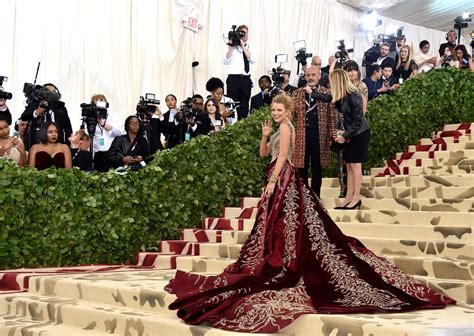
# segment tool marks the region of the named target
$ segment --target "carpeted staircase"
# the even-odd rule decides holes
[[[284,335],[474,335],[474,242],[472,233],[474,214],[474,140],[472,135],[474,124],[447,125],[431,139],[422,139],[418,145],[409,147],[408,151],[387,162],[385,167],[372,169],[372,176],[365,176],[363,182],[363,201],[361,210],[332,210],[340,204],[338,179],[323,179],[322,199],[334,219],[346,234],[359,238],[369,249],[391,261],[404,271],[436,290],[457,300],[459,305],[440,310],[427,310],[398,314],[305,315],[278,333]],[[224,208],[221,218],[206,218],[201,228],[183,230],[181,240],[160,242],[160,253],[139,253],[137,266],[116,266],[106,265],[34,270],[25,269],[0,272],[0,321],[0,335],[137,335],[244,335],[219,330],[204,326],[187,326],[166,308],[175,298],[163,290],[164,285],[174,276],[175,269],[214,274],[233,262],[250,231],[256,214],[257,198],[244,198],[240,208]]]

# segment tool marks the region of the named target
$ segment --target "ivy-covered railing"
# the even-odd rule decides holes
[[[258,154],[261,121],[269,116],[268,108],[259,111],[228,129],[212,135],[199,137],[171,150],[158,153],[154,161],[140,171],[121,176],[111,172],[88,174],[75,170],[52,170],[40,171],[17,167],[0,159],[0,269],[20,267],[58,266],[95,263],[116,263],[133,262],[138,251],[155,247],[158,240],[178,238],[180,228],[198,226],[204,216],[218,216],[223,206],[237,205],[241,196],[259,196],[264,182],[268,159],[261,159]],[[409,81],[394,95],[379,98],[369,103],[368,117],[372,130],[372,140],[370,150],[370,165],[381,165],[384,159],[437,129],[444,124],[473,121],[473,75],[466,71],[450,69],[431,72]]]

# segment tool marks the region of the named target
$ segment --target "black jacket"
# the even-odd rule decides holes
[[[141,135],[137,135],[134,143],[131,142],[128,135],[126,134],[116,137],[112,142],[111,146],[107,152],[107,157],[108,161],[112,167],[117,168],[123,165],[122,158],[126,156],[141,156],[145,160],[149,155],[149,146],[147,140]]]
[[[158,150],[162,150],[163,148],[161,141],[161,134],[165,134],[164,125],[164,121],[163,121],[158,118],[152,118],[150,121],[149,127],[147,131],[148,132],[147,137],[149,141],[150,149],[150,155],[151,155],[155,154]]]
[[[270,105],[271,103],[272,98],[271,98],[270,94],[263,95],[263,91],[262,91],[257,94],[251,97],[250,110],[250,111],[259,109],[260,108],[266,105]]]
[[[168,111],[163,115],[164,119],[162,123],[163,132],[168,143],[168,149],[172,148],[179,144],[185,142],[186,137],[186,133],[189,133],[191,138],[193,138],[199,135],[204,135],[209,134],[212,128],[212,124],[209,117],[199,112],[195,118],[195,120],[197,127],[194,131],[191,128],[184,120],[180,120],[176,126],[174,121],[170,122],[170,111]]]
[[[349,95],[336,102],[336,108],[343,114],[344,122],[344,130],[343,137],[347,139],[362,133],[368,130],[369,128],[368,124],[364,116],[363,111],[362,97],[358,92],[354,92]]]
[[[69,140],[68,140],[72,133],[72,126],[64,102],[59,101],[52,104],[50,111],[45,111],[44,115],[37,118],[34,117],[33,113],[37,108],[40,102],[29,104],[21,116],[21,119],[28,122],[25,138],[25,147],[27,151],[35,144],[39,143],[39,129],[41,125],[51,117],[51,121],[54,121],[59,127],[59,131],[58,142],[69,145]],[[52,115],[48,116],[46,115],[50,112]]]

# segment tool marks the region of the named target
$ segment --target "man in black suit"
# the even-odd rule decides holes
[[[271,79],[268,75],[265,75],[261,76],[258,83],[261,90],[261,92],[253,96],[251,99],[250,111],[252,111],[260,108],[265,105],[270,105],[271,103],[271,99],[270,90],[272,83]]]
[[[20,118],[24,121],[28,121],[28,125],[25,137],[25,147],[27,151],[35,144],[40,143],[39,135],[39,131],[41,124],[48,121],[54,122],[59,126],[58,142],[69,145],[69,140],[68,140],[72,133],[72,128],[66,107],[64,102],[60,101],[61,95],[58,89],[54,84],[50,83],[43,85],[43,91],[47,91],[50,93],[43,95],[49,97],[50,101],[43,99],[32,101],[26,108]]]
[[[452,48],[454,49],[456,46],[456,41],[457,35],[455,31],[454,30],[451,30],[446,34],[446,38],[447,42],[440,45],[439,50],[439,55],[440,57],[444,55],[445,54],[445,50],[447,47]]]

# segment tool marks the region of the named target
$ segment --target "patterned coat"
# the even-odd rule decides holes
[[[320,152],[320,161],[323,168],[328,166],[331,161],[331,156],[330,145],[332,140],[331,135],[332,131],[336,129],[337,115],[337,111],[335,107],[332,103],[323,102],[318,100],[316,103],[318,111],[319,134]],[[301,88],[293,92],[293,97],[295,101],[295,119],[296,117],[295,147],[293,155],[293,163],[296,168],[303,168],[305,159],[306,129],[306,114],[308,107],[306,103],[306,97],[304,88]],[[318,85],[316,90],[321,93],[331,93],[328,89]]]

